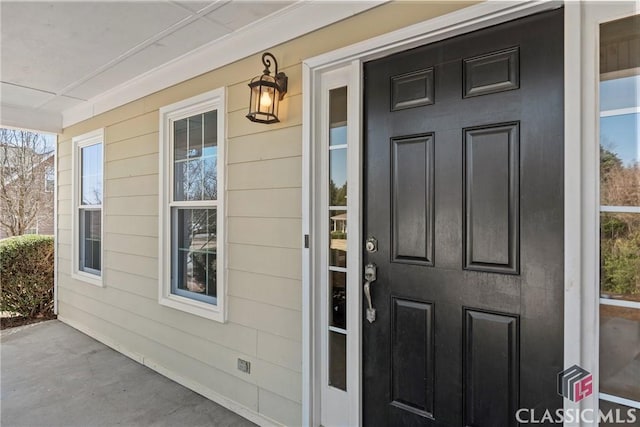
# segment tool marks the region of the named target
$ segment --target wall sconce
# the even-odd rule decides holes
[[[274,56],[268,52],[262,54],[262,62],[265,67],[263,74],[252,79],[248,85],[250,88],[250,101],[249,112],[245,117],[254,122],[270,124],[279,122],[278,115],[279,102],[284,96],[287,90],[288,77],[282,72],[278,72],[278,65]],[[275,75],[271,76],[270,68],[272,64],[271,59],[275,67]]]

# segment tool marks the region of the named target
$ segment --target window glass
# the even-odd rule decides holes
[[[347,149],[336,149],[330,151],[330,206],[346,206],[347,202]]]
[[[217,116],[214,110],[203,114],[199,114],[173,122],[174,154],[174,201],[184,201],[217,200]]]
[[[45,170],[45,192],[53,192],[55,187],[55,172],[54,168],[49,166]]]
[[[621,307],[606,305],[600,305],[600,324],[601,334],[600,357],[600,392],[640,402],[640,310],[633,308]]]
[[[175,208],[172,211],[173,235],[173,250],[174,258],[172,275],[173,289],[174,293],[215,304],[217,295],[216,280],[217,268],[216,209],[197,209]]]
[[[100,275],[101,265],[101,210],[96,210],[80,209],[80,250],[79,257],[80,261],[79,265],[81,270],[93,274]]]
[[[347,274],[345,270],[347,263],[347,155],[348,151],[347,118],[347,86],[329,90],[328,156],[329,164],[328,184],[329,249],[328,282],[327,286],[328,306],[328,365],[329,386],[346,391],[346,359],[347,325],[346,317],[347,309]]]
[[[640,213],[611,213],[603,212],[600,217],[601,235],[600,245],[601,249],[601,267],[600,271],[601,291],[601,297],[640,301]]]
[[[605,111],[630,108],[635,107],[640,96],[640,76],[634,74],[633,76],[614,78],[601,81],[600,86],[600,111]]]
[[[102,144],[94,144],[81,148],[81,205],[98,205],[102,204]]]
[[[219,158],[217,108],[169,122],[171,124],[173,180],[170,185],[173,189],[172,198],[169,202],[171,242],[170,277],[170,288],[169,293],[215,306],[219,306],[218,289],[218,262],[219,256],[217,242],[219,232],[218,215],[218,167]]]
[[[640,54],[640,15],[604,23],[600,27],[600,242],[600,401],[620,402],[622,398],[640,406]]]

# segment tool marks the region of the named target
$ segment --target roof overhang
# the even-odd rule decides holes
[[[232,30],[220,37],[158,65],[144,70],[133,77],[122,80],[85,99],[72,99],[64,93],[56,93],[57,98],[63,98],[69,102],[53,102],[51,108],[47,106],[28,106],[11,104],[1,97],[0,126],[21,128],[58,133],[67,127],[163,89],[273,47],[387,2],[389,0],[350,2],[299,1],[283,7],[240,28]],[[31,66],[38,67],[38,58],[34,58]],[[11,57],[3,55],[4,67]],[[48,73],[63,73],[54,67]],[[20,89],[20,85],[11,85],[10,90]],[[25,20],[25,31],[29,31],[29,21]],[[223,1],[210,4],[224,4],[237,3]],[[202,18],[192,11],[195,20]],[[45,26],[37,31],[48,31]],[[212,5],[205,8],[215,10]],[[6,81],[2,76],[3,88]],[[168,2],[175,6],[177,2]],[[79,52],[76,58],[82,57]]]

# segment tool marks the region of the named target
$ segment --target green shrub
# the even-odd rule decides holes
[[[30,235],[24,235],[0,240],[0,310],[13,312],[26,317],[34,317],[38,315],[43,315],[47,316],[53,314],[54,264],[54,240],[52,236]]]
[[[347,236],[345,232],[333,231],[331,233],[331,238],[334,239],[342,240],[347,238]]]

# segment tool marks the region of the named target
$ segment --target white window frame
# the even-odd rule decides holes
[[[225,88],[219,88],[191,98],[162,107],[159,112],[160,128],[160,144],[159,167],[160,182],[159,197],[159,289],[158,298],[159,304],[219,322],[226,322],[226,254],[227,250],[226,233],[226,149],[226,127]],[[171,219],[171,207],[192,207],[211,208],[216,207],[217,211],[216,233],[217,237],[217,299],[215,305],[171,293],[172,238]],[[217,184],[218,192],[216,201],[197,201],[173,202],[173,143],[172,122],[216,109],[217,115]]]
[[[73,278],[100,287],[104,287],[104,217],[105,195],[104,189],[105,175],[105,159],[104,154],[105,148],[104,129],[100,129],[72,138],[72,165],[73,169],[72,192],[72,232],[73,238],[71,247],[72,251],[72,272],[71,274]],[[93,274],[80,270],[80,259],[79,255],[80,241],[80,236],[79,213],[80,209],[91,209],[100,210],[101,214],[100,254],[101,266],[100,274]],[[81,174],[82,158],[80,154],[81,149],[95,144],[101,144],[102,166],[102,204],[98,205],[82,205],[80,201],[81,199]]]
[[[47,165],[45,166],[44,175],[44,192],[47,193],[53,193],[55,188],[55,170],[53,165],[49,166]],[[48,190],[47,187],[48,182],[51,182],[51,186]],[[51,174],[54,177],[52,178],[54,179],[50,180],[48,179]],[[52,171],[49,175],[48,171]]]

